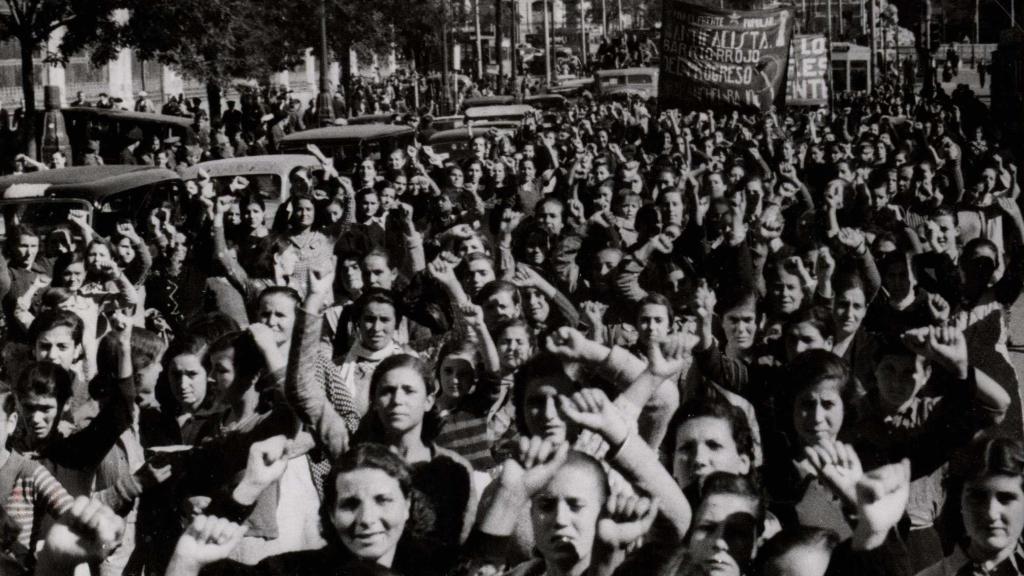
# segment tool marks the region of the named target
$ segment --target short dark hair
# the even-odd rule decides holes
[[[53,362],[44,361],[32,363],[22,371],[13,391],[16,399],[20,401],[31,395],[50,396],[56,399],[58,406],[58,412],[62,411],[64,406],[72,394],[72,375],[66,370]]]
[[[52,310],[43,313],[36,317],[29,327],[30,339],[34,346],[37,339],[44,333],[60,327],[66,327],[71,331],[73,340],[77,345],[82,343],[84,332],[84,323],[78,315],[70,311],[64,310]]]

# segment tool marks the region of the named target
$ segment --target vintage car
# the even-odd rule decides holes
[[[42,234],[66,221],[70,210],[77,209],[86,211],[94,228],[102,235],[111,235],[119,219],[129,218],[136,222],[145,222],[153,208],[167,205],[174,216],[180,214],[187,194],[182,179],[176,172],[161,168],[141,166],[89,166],[40,171],[0,178],[0,204],[8,221],[13,216],[17,222],[35,227]]]
[[[207,161],[185,169],[181,175],[187,180],[198,177],[200,169],[210,176],[218,189],[226,190],[237,175],[246,178],[265,203],[267,224],[269,226],[278,207],[291,197],[291,176],[301,170],[315,171],[323,168],[317,158],[310,154],[281,154],[253,156]]]
[[[333,126],[302,131],[287,135],[281,141],[282,153],[306,153],[308,144],[316,144],[326,156],[333,159],[335,168],[341,173],[350,174],[355,171],[356,163],[368,157],[378,162],[394,149],[405,149],[415,142],[415,130],[409,126],[386,124],[366,124],[350,126]]]
[[[595,73],[594,92],[599,99],[608,99],[627,98],[632,95],[638,96],[644,100],[658,97],[659,68],[644,67],[609,70],[599,70]]]
[[[128,143],[128,133],[137,128],[143,133],[143,139],[157,137],[162,141],[171,137],[176,137],[185,145],[192,144],[196,141],[191,118],[152,113],[147,113],[89,107],[67,107],[62,110],[66,129],[72,149],[72,163],[79,164],[89,142],[98,143],[100,155],[106,164],[116,164],[120,162],[120,153]]]

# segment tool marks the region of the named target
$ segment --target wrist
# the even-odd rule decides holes
[[[865,526],[865,524],[862,520],[857,526],[854,531],[851,542],[853,550],[865,551],[876,549],[883,545],[887,538],[889,532],[884,532],[880,533]]]

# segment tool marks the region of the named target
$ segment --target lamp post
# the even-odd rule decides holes
[[[550,86],[552,82],[552,69],[550,27],[551,27],[549,9],[549,4],[550,0],[543,0],[543,20],[544,38],[545,60],[545,72],[547,85]]]
[[[327,35],[326,0],[320,0],[319,10],[320,22],[319,71],[319,93],[317,99],[317,121],[319,126],[327,126],[333,124],[334,114],[329,75]]]

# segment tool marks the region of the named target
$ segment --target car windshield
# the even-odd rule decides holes
[[[282,180],[280,176],[275,174],[248,174],[244,176],[249,183],[249,190],[255,192],[262,198],[266,200],[277,200],[280,196],[282,185]],[[215,188],[219,191],[227,192],[229,189],[231,182],[235,179],[235,175],[213,177]]]

